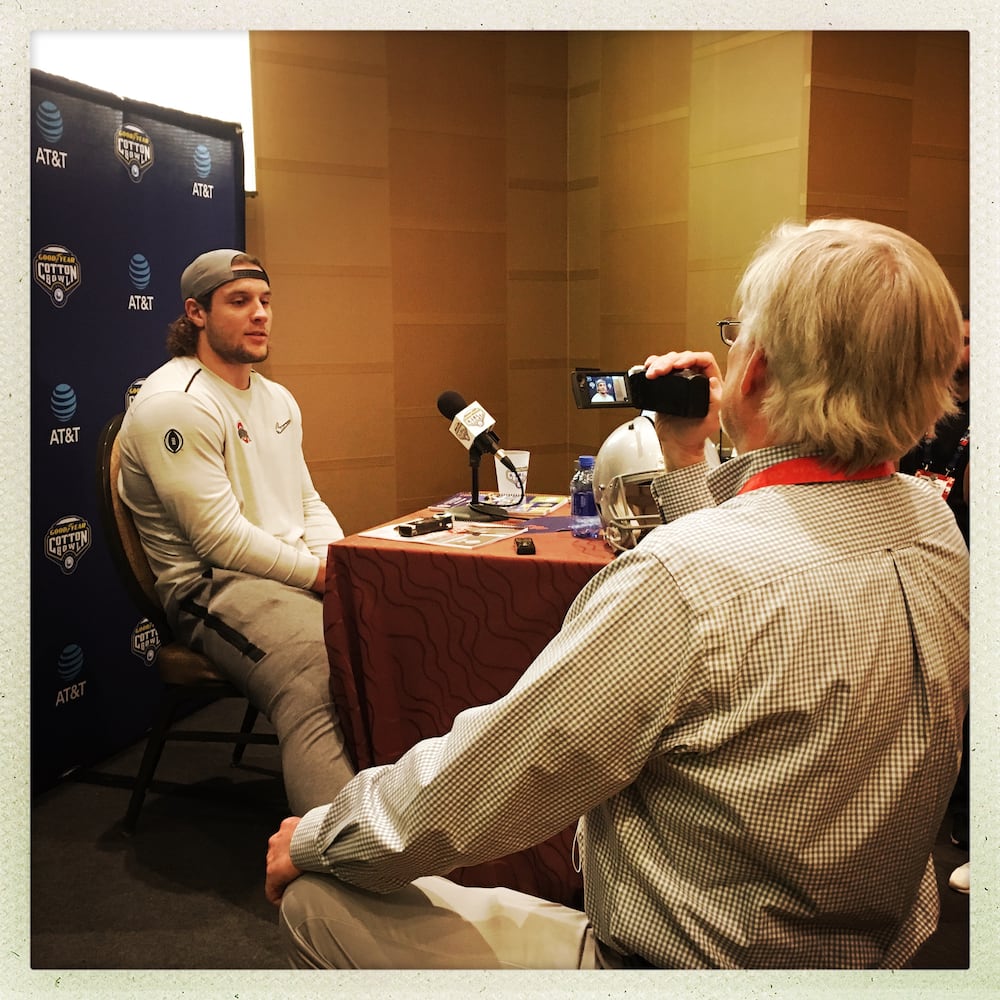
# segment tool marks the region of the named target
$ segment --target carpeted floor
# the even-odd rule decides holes
[[[130,784],[142,752],[142,743],[40,795],[33,804],[31,828],[31,969],[98,970],[182,969],[201,970],[286,968],[278,942],[275,912],[262,896],[266,841],[286,813],[276,747],[249,746],[242,767],[231,768],[229,744],[169,743],[157,773],[158,782],[184,783],[184,788],[173,793],[150,792],[134,836],[125,839],[117,825],[127,806]],[[965,969],[969,960],[969,898],[947,888],[948,874],[968,856],[951,845],[943,828],[935,853],[942,907],[940,928],[917,956],[917,969]],[[243,703],[228,699],[197,712],[198,725],[223,728],[238,725]]]

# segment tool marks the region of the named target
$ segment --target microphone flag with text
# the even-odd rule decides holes
[[[499,446],[499,439],[492,429],[496,420],[476,401],[467,405],[465,400],[459,393],[450,390],[444,392],[438,397],[437,406],[440,413],[450,421],[450,432],[471,453],[474,449],[478,454],[493,453],[507,469],[518,474],[513,462]]]

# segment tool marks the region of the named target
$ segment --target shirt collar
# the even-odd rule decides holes
[[[722,503],[736,495],[743,485],[754,475],[775,464],[791,459],[817,453],[800,444],[791,444],[758,449],[736,457],[709,471],[707,478],[707,485],[717,505]]]

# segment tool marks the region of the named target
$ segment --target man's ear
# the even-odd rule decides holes
[[[756,394],[762,395],[767,387],[768,375],[766,357],[759,348],[755,348],[747,360],[740,378],[740,391],[745,396],[750,396]]]
[[[206,313],[203,307],[198,303],[196,299],[189,297],[184,304],[186,317],[196,326],[200,328],[204,328],[206,321]]]

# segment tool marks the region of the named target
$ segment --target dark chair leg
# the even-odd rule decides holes
[[[146,746],[135,781],[125,816],[122,822],[122,830],[127,835],[134,833],[147,791],[159,762],[180,698],[177,692],[169,688],[164,693],[159,714],[148,736]]]
[[[240,733],[245,735],[252,733],[258,714],[258,710],[249,702],[240,729]],[[237,766],[242,760],[246,747],[248,741],[237,741],[234,746],[231,762],[232,766]]]

